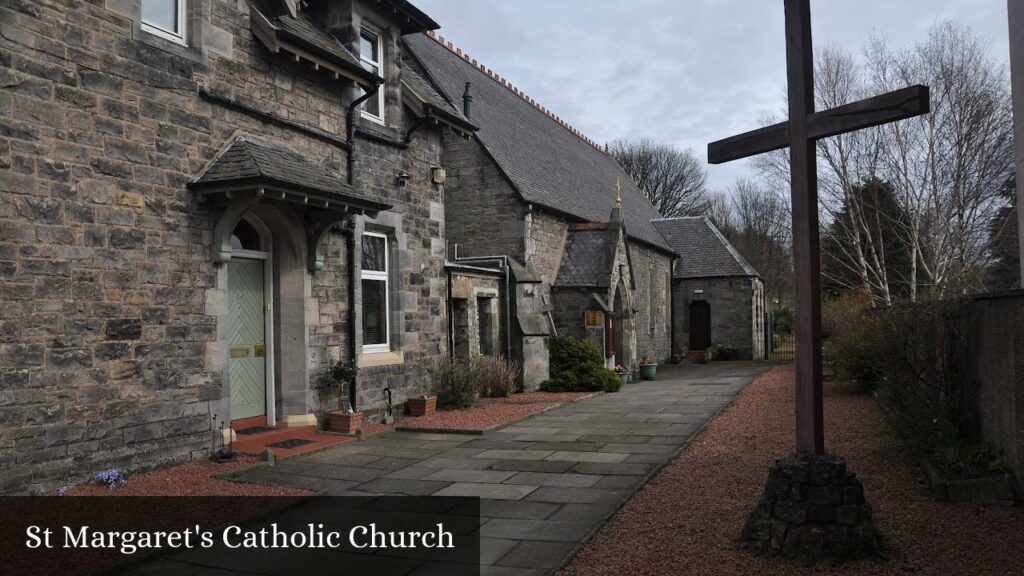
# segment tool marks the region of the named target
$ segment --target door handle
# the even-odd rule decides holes
[[[264,357],[265,355],[265,345],[263,344],[257,344],[259,345],[255,345],[255,357]]]

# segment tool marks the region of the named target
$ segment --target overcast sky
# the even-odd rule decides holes
[[[760,117],[783,110],[785,83],[783,3],[776,0],[412,0],[441,25],[441,34],[598,142],[643,135],[692,149],[705,160],[707,142],[758,127]],[[816,0],[812,2],[814,46],[836,45],[858,51],[873,32],[886,38],[893,49],[925,38],[929,26],[938,20],[959,20],[990,41],[991,56],[1004,64],[1008,61],[1007,0]],[[727,189],[736,177],[752,174],[746,160],[729,165],[709,167],[711,187]]]

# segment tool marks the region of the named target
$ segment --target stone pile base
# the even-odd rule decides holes
[[[852,559],[877,556],[882,546],[881,537],[872,519],[870,505],[866,503],[862,484],[853,473],[847,471],[845,461],[837,455],[793,454],[777,461],[771,469],[763,492],[743,531],[742,538],[747,547],[758,552],[798,558],[810,563],[823,558]]]

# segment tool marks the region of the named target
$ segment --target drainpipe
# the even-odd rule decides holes
[[[357,362],[356,327],[356,308],[355,304],[356,284],[356,226],[355,217],[351,216],[347,221],[345,227],[347,234],[346,240],[349,264],[349,277],[348,288],[349,300],[348,315],[349,329],[348,333],[350,358],[352,362]],[[356,377],[349,384],[349,399],[350,407],[353,412],[357,412],[357,400]]]
[[[353,101],[348,107],[346,115],[346,141],[348,146],[347,165],[347,181],[350,186],[354,185],[355,181],[354,173],[355,159],[355,148],[354,144],[355,130],[356,111],[359,105],[360,105],[378,92],[382,85],[378,84]]]
[[[447,299],[446,307],[448,318],[448,349],[450,358],[454,358],[454,343],[455,339],[454,334],[454,325],[452,299],[452,277],[451,270],[446,267]]]
[[[668,303],[669,307],[670,323],[670,359],[677,358],[676,323],[675,294],[675,289],[673,284],[674,280],[674,268],[676,263],[679,259],[679,256],[672,259],[670,266],[668,283],[669,299]]]

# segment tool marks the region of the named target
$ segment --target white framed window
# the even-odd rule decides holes
[[[141,0],[141,26],[142,30],[181,44],[186,44],[187,0]]]
[[[360,48],[359,53],[362,66],[377,75],[383,77],[383,65],[384,61],[381,34],[376,30],[365,25],[361,28],[360,37]],[[384,123],[384,86],[381,85],[374,96],[365,101],[361,106],[361,112],[363,117],[379,123]]]
[[[388,236],[379,233],[364,232],[362,236],[361,278],[363,353],[381,353],[390,351],[389,300],[389,263]]]

